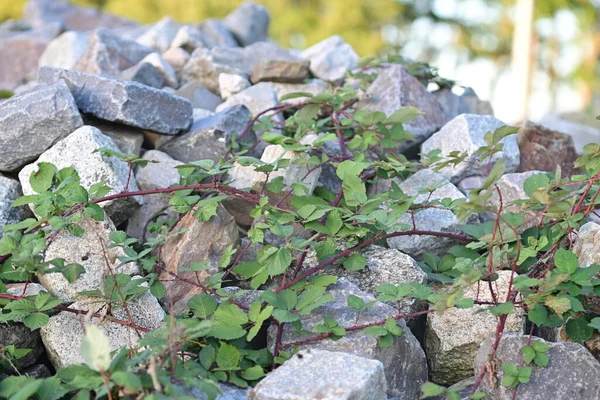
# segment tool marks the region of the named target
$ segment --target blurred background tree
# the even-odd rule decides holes
[[[515,107],[511,102],[515,80],[511,72],[512,50],[521,48],[513,43],[517,2],[534,1],[532,48],[530,71],[529,116],[536,118],[549,111],[590,108],[599,106],[600,82],[598,78],[598,60],[600,53],[600,0],[254,0],[268,7],[272,17],[270,36],[285,47],[304,48],[334,34],[339,34],[363,56],[372,56],[393,51],[414,59],[439,66],[441,75],[474,87],[480,96],[492,100],[498,116],[510,122],[521,117],[509,111]],[[151,23],[169,14],[181,22],[198,22],[211,17],[222,18],[244,0],[73,0],[74,3],[92,6],[145,23]],[[0,20],[19,17],[26,0],[0,0]]]

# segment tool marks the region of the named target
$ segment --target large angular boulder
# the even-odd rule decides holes
[[[231,12],[223,21],[224,26],[227,27],[237,40],[243,46],[247,46],[259,41],[267,40],[270,21],[270,17],[268,11],[264,6],[251,2],[246,2]]]
[[[378,345],[375,337],[367,335],[360,331],[347,332],[345,336],[338,340],[325,339],[300,345],[301,349],[315,349],[342,352],[365,358],[379,360],[383,363],[387,384],[387,394],[405,400],[414,399],[419,397],[421,385],[427,380],[427,366],[424,353],[418,341],[406,326],[404,320],[397,320],[397,324],[403,329],[403,334],[394,338],[393,344],[389,347],[383,348]],[[373,296],[361,291],[353,284],[344,278],[340,278],[337,284],[329,287],[328,293],[332,294],[334,301],[320,306],[307,315],[301,316],[302,327],[309,333],[298,334],[293,327],[286,325],[283,330],[282,345],[315,336],[315,327],[323,322],[324,317],[333,318],[341,327],[348,327],[382,321],[397,314],[397,310],[391,306],[378,302],[358,316],[347,304],[347,296],[355,295],[367,302],[376,300]],[[275,327],[269,327],[268,345],[272,349],[275,341],[276,331]]]
[[[220,92],[223,99],[227,99],[232,96],[248,88],[251,84],[246,77],[236,74],[222,73],[218,75],[219,88]]]
[[[167,50],[170,46],[177,33],[180,28],[180,24],[173,20],[173,18],[166,16],[152,26],[135,40],[143,46],[149,47],[158,52],[161,53]]]
[[[299,352],[266,377],[254,388],[248,392],[248,399],[257,400],[273,400],[277,399],[298,400],[324,398],[331,399],[348,400],[353,399],[386,400],[386,382],[382,362],[345,353],[322,350],[308,349]]]
[[[200,24],[200,28],[204,36],[205,43],[208,48],[220,47],[222,48],[239,47],[239,44],[227,27],[220,21],[215,19],[209,19]]]
[[[68,167],[73,167],[78,173],[81,185],[87,189],[100,181],[105,182],[111,189],[108,194],[115,194],[127,190],[134,191],[138,189],[134,179],[130,177],[131,172],[126,162],[113,158],[105,158],[99,153],[93,153],[103,147],[119,152],[119,149],[110,138],[104,135],[96,128],[89,126],[83,126],[64,139],[60,141],[41,155],[35,163],[25,166],[19,173],[19,178],[25,195],[35,194],[28,180],[32,173],[36,172],[38,163],[45,162],[54,164],[59,170]],[[117,224],[125,221],[142,202],[140,197],[134,196],[115,199],[100,203],[110,218]]]
[[[89,47],[90,35],[86,33],[74,31],[69,31],[62,34],[50,42],[42,54],[39,60],[39,67],[48,66],[69,69],[73,68],[77,61],[85,54]]]
[[[428,169],[423,169],[412,175],[407,179],[399,184],[400,189],[409,196],[417,196],[413,204],[419,204],[447,198],[454,200],[467,199],[457,188],[440,174]],[[461,233],[463,224],[452,211],[437,207],[428,207],[414,212],[414,219],[409,213],[402,216],[399,222],[407,224],[413,228],[413,220],[415,229],[420,230],[454,233]],[[408,235],[389,238],[387,241],[389,246],[413,257],[417,257],[427,252],[443,255],[455,243],[452,239],[425,235]],[[424,182],[436,189],[431,192],[424,192]]]
[[[2,229],[7,225],[20,222],[30,215],[27,208],[23,207],[12,208],[12,203],[17,199],[22,196],[22,190],[19,181],[5,176],[0,175],[0,239],[3,235]]]
[[[333,81],[338,80],[344,77],[346,72],[354,68],[358,65],[359,58],[352,46],[347,43],[338,35],[334,35],[329,38],[317,43],[303,51],[301,54],[302,59],[310,61],[310,69],[315,77],[328,81]]]
[[[473,363],[481,342],[491,333],[495,331],[498,319],[488,312],[478,312],[488,306],[476,305],[471,308],[449,308],[439,315],[436,313],[428,314],[425,335],[425,340],[430,376],[433,382],[443,385],[451,385],[474,375]],[[492,302],[493,298],[488,287],[483,281],[465,289],[463,298]],[[505,299],[512,271],[498,271],[498,279],[491,284],[498,299]],[[513,313],[508,316],[505,328],[505,332],[522,332],[524,327],[524,317]],[[443,287],[438,290],[443,292]]]
[[[586,268],[593,264],[600,264],[600,224],[590,221],[585,224],[580,228],[572,251],[577,255],[579,262],[581,268]]]
[[[487,132],[491,132],[506,124],[492,116],[469,114],[463,114],[454,118],[422,144],[421,153],[426,154],[437,149],[441,150],[440,156],[444,157],[455,151],[461,153],[466,152],[467,156],[462,162],[442,168],[439,172],[453,183],[457,183],[465,177],[480,175],[484,175],[485,170],[477,163],[478,161],[490,168],[500,159],[504,159],[505,172],[514,172],[518,167],[520,160],[520,154],[516,135],[509,135],[500,141],[503,145],[503,150],[494,154],[491,160],[479,160],[476,151],[481,147],[486,145],[484,137]]]
[[[33,160],[53,145],[83,125],[82,119],[73,96],[63,81],[45,85],[40,85],[22,94],[16,95],[0,104],[0,171],[14,171]]]
[[[217,111],[221,111],[227,108],[237,105],[245,105],[249,109],[253,116],[255,116],[268,109],[274,107],[278,104],[276,94],[271,84],[267,82],[261,82],[246,89],[230,97],[216,108]],[[277,114],[273,119],[282,120]]]
[[[503,363],[521,365],[522,359],[522,348],[530,343],[531,339],[542,342],[550,347],[547,353],[550,361],[546,367],[540,367],[533,365],[530,380],[526,383],[518,385],[517,392],[517,398],[532,400],[559,399],[587,400],[600,398],[600,364],[581,344],[564,342],[552,343],[536,337],[531,338],[527,335],[504,333],[494,357]],[[490,400],[509,400],[514,398],[514,388],[499,385],[505,375],[502,368],[497,368],[492,379],[486,378],[481,381],[480,390],[485,392]],[[482,344],[475,359],[475,366],[476,374],[480,373],[484,367],[489,365],[488,357],[495,338],[491,334]],[[492,387],[491,382],[499,382]]]
[[[117,78],[123,81],[131,81],[140,83],[144,85],[159,89],[163,88],[165,81],[165,77],[155,66],[147,62],[141,62],[131,67],[126,69],[119,74]]]
[[[417,143],[421,143],[445,124],[448,120],[436,98],[426,90],[425,86],[414,77],[410,75],[402,65],[394,64],[382,70],[367,90],[366,96],[358,104],[356,109],[383,112],[388,116],[403,107],[412,106],[417,108],[424,113],[405,125],[405,129],[413,134]],[[401,148],[407,148],[404,144]]]
[[[168,154],[175,159],[184,162],[189,162],[207,159],[218,161],[224,154],[234,135],[239,135],[250,121],[252,117],[250,112],[246,106],[242,105],[236,105],[214,115],[203,118],[195,122],[189,132],[174,138],[160,147],[160,150]],[[256,141],[256,135],[251,131],[244,136],[243,141],[248,143]]]
[[[122,248],[118,247],[108,247],[111,243],[109,235],[116,230],[110,219],[100,222],[88,218],[80,223],[80,227],[84,229],[84,234],[80,237],[74,236],[65,230],[60,231],[48,247],[45,254],[46,260],[50,261],[57,258],[64,259],[65,265],[74,263],[79,264],[84,268],[84,272],[75,281],[70,282],[60,273],[38,274],[39,280],[45,289],[56,297],[66,302],[73,302],[87,298],[78,292],[98,290],[104,292],[105,277],[117,274],[124,274],[133,275],[139,271],[139,267],[132,262],[123,265],[117,258],[126,256]]]
[[[120,123],[169,135],[174,135],[189,128],[192,122],[192,105],[188,100],[135,82],[125,82],[92,74],[78,72],[48,67],[42,67],[39,72],[38,80],[42,83],[51,83],[63,79],[70,89],[80,110],[106,120]]]

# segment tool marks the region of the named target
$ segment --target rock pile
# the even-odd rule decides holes
[[[297,92],[316,94],[332,88],[359,64],[356,52],[340,36],[333,36],[301,52],[283,48],[268,40],[270,17],[264,6],[246,2],[223,19],[185,25],[168,18],[148,26],[58,0],[29,0],[22,23],[6,24],[0,31],[0,54],[11,61],[0,63],[0,87],[16,94],[0,103],[0,171],[7,176],[0,175],[0,228],[32,216],[26,208],[11,209],[12,202],[22,194],[34,194],[29,177],[46,161],[59,167],[74,167],[85,189],[103,180],[111,189],[110,194],[167,187],[179,183],[178,166],[202,160],[218,161],[251,120],[272,107],[293,104],[303,99],[281,99],[287,94]],[[303,350],[246,394],[253,399],[357,398],[384,399],[388,396],[408,400],[419,399],[421,387],[428,379],[448,386],[477,373],[485,361],[486,339],[497,321],[490,313],[485,320],[471,308],[408,322],[398,320],[396,328],[404,330],[387,349],[379,347],[375,338],[357,330],[337,341],[327,339],[302,346]],[[413,106],[425,112],[404,127],[414,135],[422,156],[438,148],[442,155],[465,150],[467,158],[438,172],[426,169],[399,183],[400,190],[422,202],[445,198],[458,201],[469,197],[468,189],[479,186],[482,172],[472,161],[487,132],[506,124],[494,117],[489,103],[479,100],[471,89],[459,96],[445,88],[432,93],[400,63],[377,67],[378,75],[352,110],[383,111],[387,117],[402,107]],[[147,226],[156,218],[174,217],[167,195],[158,193],[148,196],[119,198],[103,203],[107,218],[102,222],[83,221],[85,234],[79,238],[64,231],[55,237],[44,255],[49,259],[58,257],[84,266],[85,274],[70,284],[59,274],[40,275],[39,283],[10,287],[10,294],[46,290],[76,310],[94,309],[93,300],[79,292],[103,289],[107,275],[117,272],[135,277],[142,269],[134,262],[121,265],[122,249],[108,247],[115,224],[137,239],[153,237]],[[303,338],[328,316],[346,327],[380,320],[397,314],[393,306],[375,300],[375,288],[380,284],[426,283],[427,275],[416,263],[425,251],[444,255],[455,242],[424,236],[389,238],[388,248],[372,245],[360,251],[368,263],[365,272],[332,271],[341,278],[330,290],[334,300],[301,317],[304,331],[300,334],[287,325],[282,334],[283,344]],[[244,247],[246,229],[253,224],[247,203],[235,200],[218,205],[217,216],[203,222],[189,212],[178,220],[173,230],[181,233],[167,240],[160,257],[165,266],[161,280],[198,261],[209,261],[203,272],[185,271],[179,276],[202,281],[219,272],[219,261],[228,248]],[[499,184],[506,202],[527,198],[522,184],[528,175],[554,170],[558,162],[565,172],[583,146],[583,129],[553,119],[548,125],[576,137],[555,133],[527,124],[519,135],[503,139],[503,149],[490,162],[489,167],[502,158],[507,172]],[[85,330],[78,316],[64,311],[50,317],[50,323],[39,332],[31,333],[20,324],[0,328],[0,348],[12,344],[34,349],[19,367],[34,369],[44,348],[55,370],[83,360],[78,348]],[[265,164],[291,159],[288,166],[268,175],[238,164],[227,174],[233,188],[256,188],[279,177],[287,188],[302,180],[309,195],[320,186],[341,186],[335,172],[324,168],[309,169],[295,161],[304,155],[261,142],[262,131],[248,130],[243,139]],[[599,366],[581,345],[558,343],[551,348],[560,361],[535,376],[537,394],[527,398],[553,398],[556,392],[573,399],[572,388],[553,385],[551,377],[572,373],[584,381],[585,398],[598,398]],[[399,222],[416,225],[416,229],[460,233],[462,224],[451,211],[429,208]],[[166,313],[155,297],[148,293],[129,302],[136,324],[150,330],[161,328]],[[198,287],[175,281],[167,284],[174,311],[185,311],[187,301],[198,292]],[[103,326],[114,348],[134,345],[139,337],[131,328],[109,323]],[[102,148],[139,155],[153,163],[132,171],[126,161],[103,157],[95,151]],[[346,303],[349,294],[375,304],[357,318]],[[590,237],[588,245],[578,245],[584,259],[594,259],[598,244]],[[500,354],[517,354],[518,334],[500,348]],[[245,390],[228,388],[220,399],[246,398]],[[523,318],[515,317],[508,322],[510,330],[522,334]],[[539,146],[554,146],[557,157],[543,158]],[[407,313],[420,311],[420,302],[412,301],[402,305]],[[493,398],[504,399],[508,394],[495,388],[484,387]],[[420,186],[436,181],[436,190],[424,195]],[[272,348],[276,333],[272,326],[266,338]],[[498,282],[500,294],[509,278],[503,275]],[[302,143],[309,144],[318,138],[312,134]],[[592,222],[581,238],[598,226]],[[279,114],[274,121],[284,123]],[[339,155],[340,148],[329,149]]]

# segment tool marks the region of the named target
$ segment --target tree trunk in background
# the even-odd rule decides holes
[[[515,97],[513,117],[515,121],[522,121],[526,119],[528,115],[528,102],[531,85],[531,79],[533,68],[533,23],[535,0],[517,0],[515,18],[515,25],[513,37],[512,54],[512,70],[514,90]]]

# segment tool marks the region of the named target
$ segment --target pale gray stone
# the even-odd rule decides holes
[[[550,346],[548,353],[550,361],[546,367],[532,366],[532,373],[529,382],[518,385],[517,398],[532,400],[561,399],[586,400],[600,398],[600,363],[581,345],[577,343],[564,342],[552,343],[533,336],[533,340],[540,341]],[[504,333],[495,356],[504,363],[509,363],[520,365],[522,360],[522,347],[528,345],[530,339],[528,335],[509,333]],[[513,388],[506,387],[499,384],[491,388],[489,379],[482,379],[480,389],[488,395],[490,400],[513,400]],[[477,375],[487,363],[494,337],[490,334],[482,344],[475,359],[475,369]],[[501,382],[504,376],[503,368],[496,368],[496,381]]]
[[[549,114],[543,117],[539,124],[545,127],[568,135],[572,137],[576,151],[580,155],[584,154],[583,148],[586,144],[593,143],[600,143],[600,130],[594,127],[572,122],[562,118],[558,115]]]
[[[407,179],[399,184],[400,189],[409,196],[417,196],[413,204],[420,204],[425,202],[449,198],[454,200],[467,198],[451,183],[441,175],[429,169],[423,169],[412,175]],[[450,239],[426,235],[408,235],[389,238],[387,241],[389,246],[413,257],[417,257],[424,253],[429,252],[442,255],[456,242]],[[461,233],[463,225],[452,211],[434,207],[419,210],[414,213],[415,229],[440,232]],[[413,218],[408,214],[404,214],[399,221],[408,225],[413,229]],[[435,190],[431,192],[420,193],[425,189],[424,182]]]
[[[204,35],[205,43],[209,48],[219,47],[223,48],[232,47],[239,47],[239,44],[227,27],[221,22],[215,19],[207,19],[199,26]]]
[[[314,399],[349,400],[353,399],[370,400],[387,400],[386,391],[387,387],[382,362],[345,353],[311,349],[301,351],[265,377],[257,386],[248,392],[248,398],[255,400],[297,400]]]
[[[14,224],[19,222],[30,216],[29,210],[25,207],[19,207],[13,208],[12,204],[14,201],[22,196],[22,190],[19,181],[11,178],[0,175],[0,239],[3,235],[3,228],[9,224]]]
[[[188,53],[192,53],[196,48],[208,48],[205,42],[204,34],[200,28],[195,26],[185,25],[180,27],[172,41],[169,48],[181,48],[188,52]]]
[[[153,65],[147,62],[141,62],[121,72],[118,77],[119,80],[137,82],[144,85],[159,89],[161,89],[165,82],[164,75]]]
[[[152,27],[135,40],[143,46],[149,47],[160,53],[166,51],[175,37],[181,25],[175,21],[170,17],[168,16],[163,18],[152,26]]]
[[[64,139],[60,141],[41,155],[35,163],[25,166],[19,173],[19,178],[25,195],[35,194],[29,182],[29,178],[32,173],[36,172],[38,163],[43,162],[53,163],[59,170],[66,167],[73,167],[77,172],[80,178],[80,184],[88,190],[93,184],[103,181],[111,188],[109,194],[115,194],[127,190],[134,191],[138,189],[134,179],[129,179],[130,169],[124,161],[113,158],[105,158],[99,153],[93,152],[103,147],[118,151],[120,150],[110,138],[102,134],[100,130],[91,126],[83,126]],[[133,196],[107,201],[100,204],[113,221],[118,224],[126,220],[138,205],[142,203],[141,197]]]
[[[283,104],[299,104],[310,99],[307,97],[300,97],[281,101],[282,97],[288,94],[301,92],[310,93],[316,95],[330,89],[330,84],[324,80],[318,79],[313,79],[301,84],[285,83],[278,83],[276,82],[272,83],[273,89],[275,90],[278,100]]]
[[[261,82],[246,89],[230,97],[224,102],[217,107],[216,111],[221,111],[227,108],[242,104],[246,106],[251,112],[253,116],[255,116],[268,109],[274,107],[278,104],[276,94],[271,84],[267,82]],[[277,115],[273,118],[276,120],[282,120],[281,115]]]
[[[133,328],[109,321],[103,321],[99,318],[93,317],[89,319],[67,311],[63,311],[56,315],[51,317],[49,323],[41,329],[41,336],[51,363],[58,370],[73,364],[83,363],[84,359],[81,353],[81,344],[85,334],[85,327],[94,324],[109,338],[111,352],[123,347],[134,348],[140,338],[145,337],[145,332],[137,331]],[[149,293],[145,292],[129,301],[127,307],[133,323],[141,327],[152,330],[160,329],[164,324],[165,312],[160,306],[156,298]],[[79,301],[72,304],[70,308],[87,311],[91,310],[96,313],[106,313],[104,304],[90,301]],[[128,321],[128,316],[126,310],[117,302],[112,308],[114,317],[122,321]]]
[[[71,71],[48,67],[42,67],[39,72],[39,81],[43,83],[51,83],[62,79],[67,83],[80,110],[93,115],[99,118],[145,129],[160,133],[173,135],[188,129],[192,122],[192,105],[188,100],[135,82],[124,82],[96,75]]]
[[[267,40],[270,21],[270,17],[268,11],[264,6],[251,2],[245,2],[229,14],[223,21],[224,24],[242,46],[247,46],[259,41]]]
[[[151,53],[142,59],[141,63],[145,62],[150,64],[154,66],[162,75],[167,86],[177,89],[179,86],[179,84],[176,72],[171,65],[162,58],[160,54],[156,53]]]
[[[441,129],[424,142],[421,148],[421,153],[426,154],[436,149],[440,149],[442,158],[454,151],[467,153],[467,158],[455,166],[451,165],[442,168],[439,172],[455,184],[466,177],[484,175],[485,171],[482,166],[477,164],[478,161],[486,165],[491,169],[499,159],[503,159],[506,172],[514,172],[518,167],[520,160],[520,154],[516,135],[510,135],[501,140],[504,146],[503,150],[493,155],[491,160],[479,160],[475,153],[480,147],[485,146],[484,135],[488,132],[492,132],[498,128],[507,125],[493,116],[469,114],[463,114],[454,118]]]
[[[175,159],[184,162],[189,162],[207,159],[217,161],[225,154],[227,146],[231,141],[234,135],[238,136],[244,129],[251,119],[251,114],[247,107],[243,105],[239,105],[226,109],[214,115],[195,121],[190,131],[182,135],[176,137],[162,145],[159,149],[168,154]],[[242,143],[251,143],[256,141],[256,135],[250,130],[244,137]]]
[[[143,159],[154,161],[143,167],[138,168],[136,175],[136,180],[139,188],[143,190],[168,187],[177,184],[180,179],[180,174],[176,167],[183,164],[182,162],[175,160],[165,153],[155,150],[150,150],[144,154]],[[156,235],[146,232],[147,225],[152,219],[157,217],[158,221],[175,218],[178,214],[168,207],[170,196],[167,194],[152,194],[144,197],[144,204],[134,212],[128,222],[127,230],[127,234],[132,237],[138,238],[155,236]],[[162,212],[166,215],[158,217]]]
[[[32,27],[30,24],[23,20],[8,19],[1,23],[0,24],[0,33],[13,32],[17,32],[28,31],[32,29]]]
[[[39,67],[48,66],[69,69],[73,68],[77,61],[85,54],[88,49],[90,38],[90,34],[74,31],[69,31],[62,34],[50,42],[42,54],[39,61]]]
[[[428,314],[425,335],[425,342],[431,380],[437,384],[450,385],[477,374],[472,365],[480,344],[490,333],[495,331],[499,319],[488,312],[480,312],[489,306],[475,305],[471,308],[449,308],[439,315],[435,313]],[[487,282],[479,282],[465,288],[463,298],[492,302],[493,300]],[[497,298],[502,300],[506,298],[512,271],[497,271],[498,279],[492,283]],[[524,315],[520,313],[513,313],[508,316],[505,327],[505,332],[515,332],[522,333],[524,326]],[[437,290],[443,292],[444,286]]]
[[[381,71],[376,79],[369,87],[364,98],[360,100],[357,106],[357,110],[382,111],[388,116],[403,107],[410,106],[415,107],[426,114],[419,116],[409,123],[403,124],[406,130],[413,134],[417,143],[422,142],[444,125],[448,120],[435,96],[429,93],[426,89],[415,77],[411,76],[403,66],[398,64],[393,64]],[[413,142],[399,146],[403,149],[414,145]]]
[[[182,70],[187,62],[190,58],[190,53],[180,48],[170,48],[162,54],[163,59],[170,64],[175,71],[177,76],[177,79],[181,79]]]
[[[132,40],[119,36],[115,33],[106,29],[98,29],[91,34],[87,51],[73,66],[73,70],[80,72],[99,74],[112,77],[118,76],[120,72],[137,64],[146,56],[154,51],[150,48],[142,45]]]
[[[427,380],[427,365],[424,353],[417,340],[406,326],[405,320],[397,320],[398,325],[403,329],[403,335],[394,338],[394,342],[391,347],[382,348],[378,346],[376,337],[366,335],[360,331],[349,332],[339,340],[324,339],[300,346],[303,349],[316,349],[342,352],[358,356],[381,361],[384,367],[387,384],[387,393],[392,396],[396,396],[404,400],[419,398],[421,385]],[[282,344],[289,343],[315,336],[314,330],[316,325],[321,324],[325,316],[335,319],[339,325],[345,327],[381,321],[397,314],[397,310],[393,307],[377,301],[374,306],[357,316],[347,305],[347,296],[352,295],[360,297],[366,302],[376,300],[373,296],[361,291],[353,284],[344,278],[340,278],[337,284],[329,287],[328,292],[334,297],[334,301],[318,307],[310,314],[301,316],[302,327],[310,333],[302,335],[296,334],[294,328],[286,324],[283,331]],[[273,326],[269,328],[268,345],[272,350],[274,343],[276,330]]]
[[[310,70],[316,77],[327,81],[332,81],[340,79],[344,77],[346,72],[354,68],[358,65],[359,58],[353,48],[338,35],[334,35],[329,38],[322,41],[308,48],[301,53],[301,58],[310,61]]]
[[[469,177],[465,178],[459,182],[457,186],[460,191],[468,198],[471,190],[481,188],[485,181],[485,177],[479,176]]]
[[[0,104],[0,171],[13,171],[32,161],[43,152],[78,128],[83,124],[76,102],[65,83],[61,81],[46,85],[39,85],[28,91],[14,96]]]
[[[226,100],[230,97],[246,89],[252,85],[245,76],[237,75],[238,74],[221,73],[218,77],[219,87],[222,98]]]
[[[574,253],[578,256],[579,262],[581,268],[586,268],[593,264],[600,264],[600,226],[598,223],[590,221],[585,224],[579,229],[573,250]]]

